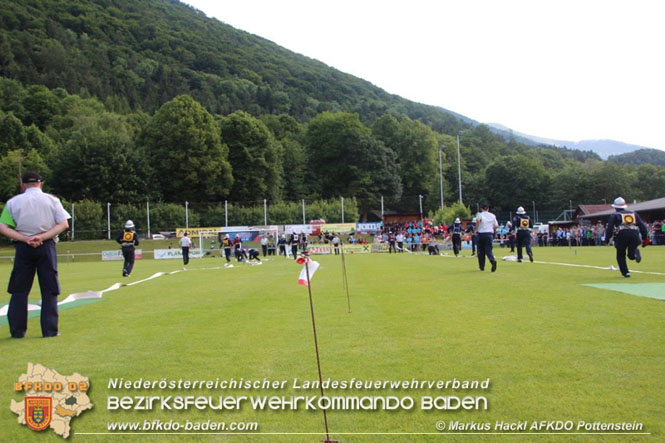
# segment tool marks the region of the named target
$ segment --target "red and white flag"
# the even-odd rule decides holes
[[[306,268],[307,264],[305,264],[302,269],[298,279],[298,284],[305,286],[308,286],[307,274],[307,270]],[[314,274],[319,266],[318,262],[307,259],[309,262],[309,274],[310,280],[312,279]]]

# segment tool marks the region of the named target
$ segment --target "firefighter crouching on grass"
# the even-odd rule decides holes
[[[629,259],[640,263],[641,259],[641,255],[638,248],[641,242],[643,247],[647,246],[649,242],[648,232],[646,226],[636,212],[628,210],[626,202],[623,198],[617,197],[612,205],[617,211],[609,217],[605,234],[606,243],[609,243],[611,237],[614,236],[614,243],[617,253],[617,262],[622,275],[626,278],[630,278],[630,274],[626,260],[626,252]]]

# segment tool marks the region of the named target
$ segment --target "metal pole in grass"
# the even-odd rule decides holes
[[[76,204],[72,203],[72,212],[71,235],[71,240],[74,241],[75,237],[75,205]]]
[[[344,245],[342,243],[341,248],[341,253],[343,272],[343,286],[346,292],[347,297],[348,313],[351,313],[350,299],[348,283],[345,261]]]
[[[300,264],[304,263],[306,272],[307,284],[308,291],[313,332],[317,363],[319,382],[320,380],[320,387],[321,397],[325,396],[323,388],[322,374],[321,367],[318,343],[315,320],[315,315],[314,311],[309,268],[309,257],[303,255],[296,261]],[[326,438],[325,443],[331,443],[335,441],[330,440],[326,409],[323,409],[324,422],[326,433]]]

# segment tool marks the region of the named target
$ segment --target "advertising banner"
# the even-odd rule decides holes
[[[186,231],[190,238],[199,237],[200,233],[204,233],[204,236],[209,237],[215,237],[219,231],[224,228],[218,227],[209,227],[189,228],[178,227],[176,230],[176,237],[181,238]]]
[[[316,246],[314,247],[310,247],[308,248],[308,252],[313,255],[318,255],[331,254],[331,247],[329,246]]]
[[[259,231],[227,231],[226,234],[228,234],[231,240],[235,238],[235,237],[239,236],[242,242],[258,242],[260,239]]]
[[[345,244],[344,246],[343,244],[344,252],[347,253],[353,254],[356,253],[371,253],[372,251],[371,244]]]
[[[289,235],[295,232],[295,233],[302,234],[300,233],[305,233],[310,236],[314,227],[315,226],[304,224],[298,224],[296,225],[285,225],[285,234]]]
[[[182,250],[178,248],[179,249],[157,249],[153,251],[155,259],[178,259],[182,260],[183,256],[182,255]],[[201,258],[202,256],[201,251],[197,249],[190,249],[189,258]]]
[[[381,231],[383,225],[382,222],[374,222],[370,223],[357,223],[356,226],[356,232],[358,233],[362,233],[373,234]]]
[[[102,251],[102,261],[124,261],[121,250],[113,250],[111,251]],[[142,259],[142,249],[135,249],[135,259],[137,260]]]
[[[325,233],[349,233],[355,231],[356,227],[356,223],[336,223],[334,224],[328,223],[321,226],[321,231]]]
[[[372,243],[371,246],[371,252],[373,253],[388,252],[388,243]]]

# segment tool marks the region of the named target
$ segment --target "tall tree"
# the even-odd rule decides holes
[[[236,201],[257,201],[265,199],[277,200],[281,197],[282,179],[282,163],[281,146],[263,122],[243,111],[239,111],[222,118],[220,122],[222,141],[228,146],[230,162],[234,172],[234,181],[231,193],[231,198]]]
[[[233,182],[230,164],[228,160],[228,147],[221,143],[219,128],[210,114],[190,96],[182,95],[164,104],[155,114],[147,125],[140,140],[150,158],[154,171],[153,182],[162,192],[164,199],[168,201],[216,201],[228,196]]]
[[[309,178],[307,182],[312,183],[313,191],[324,198],[341,196],[350,197],[357,197],[363,210],[377,203],[381,195],[392,196],[401,195],[401,184],[394,152],[386,147],[383,143],[372,137],[369,129],[362,125],[357,114],[324,112],[310,121],[305,136],[305,145]]]
[[[549,187],[549,177],[544,167],[537,160],[521,155],[515,155],[499,158],[489,165],[485,173],[488,186],[488,198],[491,205],[496,208],[506,211],[521,205],[525,206],[532,200],[534,196],[547,191]]]

